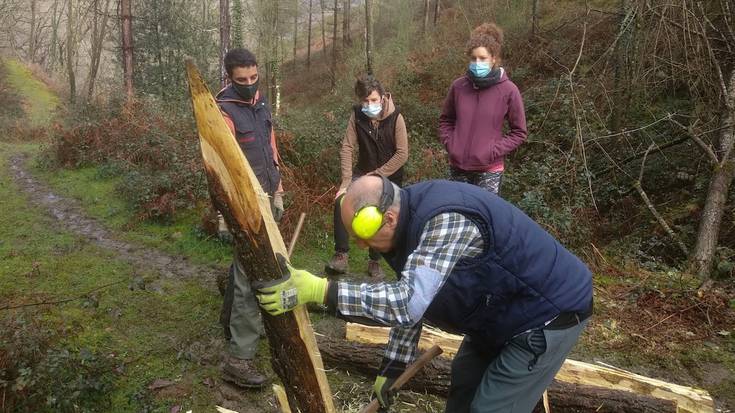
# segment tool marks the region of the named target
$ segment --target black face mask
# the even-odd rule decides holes
[[[498,68],[492,68],[488,76],[481,78],[476,77],[470,70],[467,71],[467,75],[472,81],[475,88],[480,89],[484,89],[489,87],[499,82],[502,76],[502,71]]]
[[[233,81],[232,85],[237,94],[246,101],[249,101],[253,99],[256,93],[258,88],[258,84],[259,80],[256,80],[253,84],[249,85],[241,85]]]

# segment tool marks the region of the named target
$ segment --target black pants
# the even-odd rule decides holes
[[[335,251],[345,253],[349,252],[349,235],[341,219],[340,201],[344,195],[342,195],[335,200],[333,218],[334,229]],[[372,249],[369,249],[369,256],[371,260],[379,260],[381,256],[379,252]],[[395,180],[394,183],[400,187],[403,180]],[[354,176],[353,180],[359,178]]]

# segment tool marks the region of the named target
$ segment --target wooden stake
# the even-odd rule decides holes
[[[257,281],[263,282],[283,278],[286,268],[281,261],[286,259],[287,251],[271,212],[269,198],[263,191],[248,162],[224,120],[215,101],[192,60],[185,62],[193,109],[199,135],[204,167],[213,204],[222,214],[233,235],[237,260],[246,269],[250,282]],[[272,316],[262,311],[264,325],[271,351],[271,365],[285,387],[291,409],[303,413],[331,413],[335,411],[330,389],[308,315],[304,306],[298,306],[294,311],[278,316]]]
[[[424,353],[399,376],[390,388],[391,391],[398,391],[427,364],[433,359],[442,353],[442,350],[439,346],[435,345]],[[378,411],[380,407],[380,403],[377,399],[373,399],[370,403],[361,409],[359,413],[374,413]]]
[[[293,250],[300,233],[305,217],[306,214],[303,211],[300,215],[298,222],[291,240],[289,244],[288,250],[288,254],[289,258],[292,256]]]

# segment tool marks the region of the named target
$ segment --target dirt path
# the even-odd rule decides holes
[[[118,258],[131,264],[137,273],[154,271],[159,277],[194,278],[213,280],[202,284],[207,288],[215,289],[215,278],[217,274],[223,274],[227,268],[219,268],[191,263],[184,257],[167,254],[161,251],[119,240],[115,235],[96,219],[87,216],[76,200],[60,197],[47,186],[30,174],[25,166],[30,156],[22,154],[15,154],[9,158],[9,168],[14,181],[28,197],[30,204],[42,207],[54,218],[60,228],[81,236],[100,247],[116,252]],[[268,402],[270,393],[268,390],[245,392],[216,379],[213,383],[215,394],[214,400],[219,404],[243,413],[269,412],[273,411]],[[213,346],[204,353],[214,352],[208,356],[214,365],[219,364],[219,357],[215,354],[222,349],[218,346]],[[177,397],[185,397],[189,389],[180,389],[176,385],[165,390]]]
[[[19,154],[10,157],[10,168],[12,177],[18,185],[28,196],[31,203],[47,210],[49,214],[55,218],[60,226],[90,240],[94,244],[106,249],[114,251],[119,258],[132,264],[137,272],[151,270],[161,276],[185,278],[191,278],[195,277],[215,280],[216,274],[223,272],[227,269],[195,264],[180,256],[170,255],[160,251],[146,247],[119,240],[97,220],[87,216],[77,201],[59,196],[52,192],[50,188],[35,178],[28,172],[26,167],[27,155]],[[214,281],[208,285],[214,287]]]

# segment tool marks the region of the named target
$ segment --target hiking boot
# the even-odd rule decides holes
[[[325,265],[325,271],[332,274],[343,274],[347,272],[348,266],[348,254],[345,252],[335,252],[335,253],[329,262]]]
[[[377,281],[381,281],[384,279],[385,275],[382,269],[378,260],[369,259],[368,264],[368,274],[373,280]]]
[[[259,372],[253,360],[249,359],[239,359],[229,355],[227,355],[222,370],[222,377],[224,381],[231,383],[243,388],[261,388],[265,385],[267,378]]]

